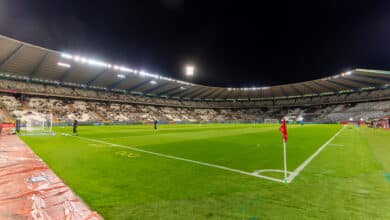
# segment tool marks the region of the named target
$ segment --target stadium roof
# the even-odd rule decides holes
[[[129,67],[115,65],[81,56],[51,50],[13,39],[0,35],[0,71],[2,75],[6,75],[25,80],[38,81],[44,83],[52,83],[102,89],[108,89],[116,91],[162,97],[177,98],[195,100],[244,100],[249,99],[253,100],[260,99],[306,96],[338,93],[371,89],[380,89],[389,87],[390,81],[390,71],[357,69],[336,75],[311,81],[267,87],[235,88],[214,87],[190,83],[146,72]]]

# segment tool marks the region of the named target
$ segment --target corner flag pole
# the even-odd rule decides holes
[[[286,150],[286,143],[283,139],[284,153],[284,180],[287,181],[287,165]]]
[[[286,144],[288,140],[288,134],[286,122],[286,118],[284,117],[283,116],[281,127],[279,129],[280,131],[283,135],[283,147],[284,171],[284,182],[287,183],[287,165],[286,148]]]

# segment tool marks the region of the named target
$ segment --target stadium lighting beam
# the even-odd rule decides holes
[[[185,68],[185,74],[188,76],[193,76],[195,71],[195,67],[191,65],[187,65]]]
[[[148,77],[156,79],[161,79],[167,81],[174,82],[179,84],[188,85],[193,85],[192,83],[174,79],[156,74],[151,73],[141,70],[134,69],[123,66],[112,64],[98,60],[93,59],[85,57],[79,55],[75,55],[67,53],[61,53],[60,56],[65,59],[73,61],[73,62],[85,65],[89,65],[94,66],[101,67],[114,70],[119,72],[122,73],[130,73],[141,76],[142,77]],[[195,70],[196,69],[192,66],[187,66],[186,69],[186,74],[189,75],[193,75]]]
[[[123,79],[126,77],[124,74],[118,74],[117,77]]]
[[[63,53],[61,55],[62,58],[71,59],[73,59],[73,56],[71,54]]]
[[[69,68],[71,67],[71,65],[67,63],[58,62],[57,65],[62,67]]]

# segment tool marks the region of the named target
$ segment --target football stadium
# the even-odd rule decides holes
[[[390,71],[365,68],[355,68],[308,81],[257,87],[227,87],[194,82],[191,77],[197,74],[198,66],[186,65],[187,80],[156,73],[78,53],[56,50],[4,35],[0,36],[0,219],[247,219],[251,220],[270,219],[390,219]]]

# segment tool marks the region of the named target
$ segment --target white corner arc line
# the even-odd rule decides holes
[[[344,126],[334,135],[325,143],[314,153],[308,158],[298,167],[292,172],[292,174],[287,177],[287,183],[289,183],[293,181],[295,177],[299,175],[299,174],[314,158],[330,143],[344,130],[346,126]]]
[[[229,171],[246,175],[264,179],[276,182],[285,183],[284,180],[279,179],[262,175],[249,172],[236,169],[223,166],[214,164],[207,163],[179,157],[169,155],[140,149],[139,148],[131,147],[123,145],[112,143],[95,139],[77,136],[74,136],[64,133],[62,135],[86,140],[98,143],[100,143],[108,145],[112,147],[127,149],[140,152],[154,155],[167,158],[193,163],[202,165],[206,166],[220,169]]]
[[[257,170],[251,173],[256,174],[258,174],[268,172],[284,173],[285,172],[284,170],[274,169],[264,169],[260,170]],[[291,171],[287,171],[288,175],[289,174],[293,173]]]

